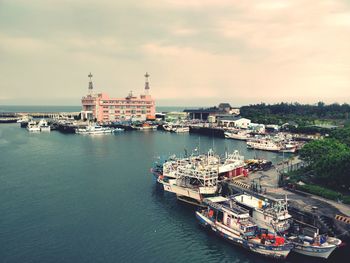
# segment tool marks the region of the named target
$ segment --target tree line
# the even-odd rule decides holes
[[[306,162],[313,175],[314,182],[337,190],[348,191],[350,190],[350,128],[343,128],[335,130],[330,133],[329,137],[321,140],[317,140],[307,143],[300,151],[300,158]]]
[[[346,103],[342,104],[335,103],[327,105],[323,102],[319,102],[315,105],[295,103],[286,103],[282,102],[275,104],[267,104],[263,103],[257,104],[253,104],[246,106],[241,106],[240,111],[242,116],[250,119],[254,122],[262,123],[267,124],[281,124],[288,121],[292,120],[300,125],[304,125],[311,124],[317,119],[329,119],[334,120],[349,119],[350,105]]]

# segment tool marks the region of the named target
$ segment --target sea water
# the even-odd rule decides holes
[[[133,131],[107,135],[89,136],[69,134],[62,134],[56,131],[48,133],[30,133],[16,124],[0,124],[0,262],[158,262],[246,262],[269,262],[268,260],[233,245],[199,227],[195,217],[195,208],[177,201],[172,194],[163,192],[156,184],[150,170],[153,162],[161,156],[172,154],[183,154],[185,149],[190,152],[196,148],[203,153],[211,148],[221,153],[238,149],[246,158],[257,157],[269,159],[276,163],[283,157],[278,154],[248,150],[244,142],[189,134],[176,134],[158,131]],[[319,262],[303,257],[291,255],[287,262]],[[336,261],[337,257],[333,256],[329,261]]]

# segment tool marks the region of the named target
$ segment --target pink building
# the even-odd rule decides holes
[[[145,87],[144,94],[137,97],[130,92],[128,96],[124,98],[111,98],[105,93],[98,93],[96,94],[93,92],[92,75],[91,72],[88,77],[90,78],[88,90],[89,90],[89,94],[82,98],[82,105],[81,118],[91,120],[95,119],[99,122],[112,122],[117,121],[138,120],[155,119],[155,101],[149,93],[149,74],[145,73]]]

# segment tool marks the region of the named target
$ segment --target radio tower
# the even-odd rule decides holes
[[[93,91],[93,85],[92,80],[93,74],[92,76],[91,71],[88,76],[90,79],[88,89],[90,97],[91,96]]]
[[[150,76],[147,71],[145,75],[144,74],[145,80],[145,95],[149,95],[149,88],[150,90],[149,81],[149,76]]]

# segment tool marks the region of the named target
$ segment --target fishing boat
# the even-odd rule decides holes
[[[175,125],[174,127],[173,125],[171,131],[177,133],[185,133],[190,131],[190,128],[188,126],[180,125]]]
[[[168,124],[163,124],[162,126],[165,131],[171,132],[172,130],[172,125],[167,123]]]
[[[277,235],[267,234],[264,230],[259,228],[250,218],[249,211],[235,204],[234,200],[219,196],[217,197],[207,198],[203,200],[207,207],[196,212],[196,218],[202,226],[214,232],[235,245],[240,246],[252,252],[268,257],[281,259],[285,259],[288,255],[293,247],[293,245],[282,237]]]
[[[140,125],[133,125],[132,128],[136,130],[143,131],[150,131],[157,130],[157,125],[153,125],[146,122],[147,123],[144,123]]]
[[[251,139],[247,141],[247,147],[251,149],[254,149],[268,151],[278,152],[282,149],[281,148],[280,144],[270,139],[265,138],[263,139]]]
[[[30,132],[40,132],[40,128],[37,124],[36,121],[32,121],[34,120],[30,121],[29,121],[27,125],[27,130]]]
[[[232,197],[238,205],[249,210],[252,219],[259,227],[266,228],[268,232],[273,234],[280,233],[285,233],[289,240],[294,246],[293,250],[294,252],[309,256],[323,258],[328,258],[331,253],[343,242],[339,239],[319,234],[319,229],[313,226],[307,225],[308,229],[313,228],[313,237],[305,233],[299,228],[295,229],[292,218],[288,211],[287,199],[263,200],[247,194],[240,194]]]
[[[28,115],[23,115],[25,116],[21,116],[23,117],[19,119],[18,118],[17,123],[28,123],[30,121],[30,117]]]
[[[83,128],[77,128],[75,129],[75,133],[80,134],[96,135],[105,134],[110,134],[115,130],[113,129],[108,127],[104,127],[99,125],[88,125],[87,127]]]
[[[246,141],[249,137],[250,139],[250,135],[249,133],[245,131],[243,131],[231,132],[227,131],[224,133],[225,137],[226,138],[230,139],[241,140]]]
[[[288,239],[294,246],[293,251],[304,255],[314,257],[327,259],[335,249],[341,245],[342,241],[339,239],[333,237],[329,237],[325,235],[319,235],[318,233],[313,237],[301,235],[288,237]]]
[[[51,129],[49,125],[48,126],[48,122],[44,119],[41,119],[38,124],[39,127],[41,132],[50,132]]]
[[[295,153],[298,149],[298,143],[296,142],[291,141],[283,143],[281,148],[280,151],[280,152],[289,153]]]
[[[291,226],[291,222],[292,216],[288,212],[288,206],[287,199],[263,200],[248,194],[244,193],[245,194],[239,194],[232,197],[238,205],[249,210],[253,220],[259,227],[266,228],[271,233],[279,233],[287,231]]]
[[[213,161],[208,154],[208,157],[204,159],[199,158],[197,159],[183,159],[177,160],[177,165],[176,169],[168,174],[168,176],[159,176],[157,180],[159,183],[163,185],[164,190],[175,194],[179,200],[196,205],[200,205],[203,198],[216,195],[218,188],[218,165],[214,163],[209,163]]]
[[[244,157],[240,155],[237,150],[230,154],[226,153],[222,158],[211,150],[209,150],[207,154],[196,155],[192,155],[188,157],[180,158],[172,157],[162,164],[157,163],[152,170],[153,174],[157,178],[157,182],[163,185],[164,190],[175,194],[179,200],[185,201],[199,206],[204,198],[217,195],[218,189],[218,182],[224,179],[242,175],[246,176],[248,171],[244,169]]]
[[[122,128],[115,128],[114,127],[113,132],[118,133],[118,132],[122,132],[125,130]]]

